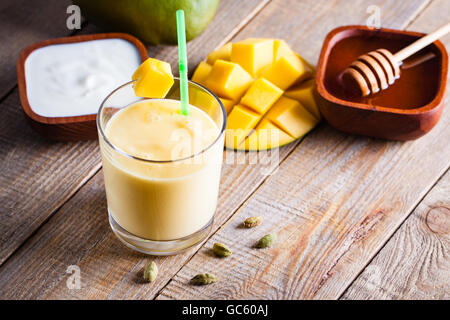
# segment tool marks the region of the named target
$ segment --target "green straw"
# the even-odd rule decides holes
[[[185,28],[185,18],[183,10],[176,10],[177,30],[178,45],[179,59],[179,65],[180,87],[181,113],[181,114],[186,116],[189,114],[189,110],[188,103],[189,105],[188,83],[187,74],[188,70],[187,65],[188,65],[187,60],[186,37]]]

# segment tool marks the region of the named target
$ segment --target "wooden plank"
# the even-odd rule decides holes
[[[450,136],[450,113],[445,111],[442,119],[430,134],[416,141],[403,143],[361,138],[342,134],[324,126],[309,135],[285,161],[277,173],[266,181],[238,212],[205,245],[177,274],[161,293],[159,299],[303,299],[338,298],[404,220],[440,176],[450,167],[450,149],[448,143]],[[198,272],[212,272],[218,275],[220,281],[211,286],[197,287],[188,285],[189,279]],[[257,250],[251,247],[260,237],[270,232],[277,232],[279,240],[271,249]],[[235,253],[228,259],[218,259],[210,255],[210,250],[214,242],[226,243]],[[263,216],[265,222],[257,228],[246,230],[238,227],[244,219],[255,214]],[[441,3],[440,10],[448,13],[449,3]],[[414,29],[421,30],[421,25],[413,24]],[[443,40],[449,45],[448,37]]]
[[[92,159],[82,159],[74,166],[67,169],[63,164],[80,154],[98,153],[93,146],[85,143],[71,144],[52,144],[36,137],[26,125],[20,109],[16,85],[16,59],[22,49],[36,41],[68,35],[74,32],[66,27],[67,14],[66,10],[72,1],[42,0],[30,1],[21,0],[0,4],[0,40],[2,47],[0,54],[0,105],[2,112],[0,122],[0,162],[0,263],[42,223],[43,219],[39,219],[39,211],[53,211],[63,203],[56,194],[48,194],[53,187],[63,194],[71,187],[77,188],[85,182],[84,176],[92,175],[98,168],[93,168],[92,161],[98,165],[99,157]],[[79,172],[80,176],[70,180],[71,170]],[[39,175],[39,172],[49,172],[45,175]],[[33,202],[34,198],[39,198],[40,202]],[[43,188],[37,188],[41,183]],[[24,232],[17,231],[26,228]]]
[[[58,208],[78,190],[100,167],[100,157],[96,141],[73,143],[54,143],[43,140],[30,130],[20,109],[20,104],[16,88],[6,99],[0,103],[1,116],[0,121],[0,184],[0,264],[4,262],[13,251],[26,239]],[[255,9],[260,8],[265,1],[254,0],[243,3],[237,0],[223,2],[213,21],[212,25],[225,25],[219,29],[214,40],[206,32],[195,40],[204,44],[190,49],[189,56],[194,57],[198,55],[197,50],[211,50],[220,44],[221,39],[229,37],[230,33],[235,32],[241,21],[249,19],[249,15],[256,14]],[[52,37],[51,33],[42,28],[42,37]],[[91,32],[98,29],[93,27],[89,27],[80,33]],[[173,61],[176,53],[172,52],[170,57]],[[235,11],[238,3],[241,10]],[[161,59],[165,57],[155,56]]]
[[[16,90],[1,103],[2,116],[0,118],[0,179],[0,264],[49,217],[51,213],[61,206],[63,202],[91,176],[98,171],[100,164],[100,157],[97,142],[59,143],[46,141],[35,133],[27,124],[19,103],[18,93]]]
[[[21,50],[32,43],[49,38],[65,36],[73,32],[67,29],[66,22],[68,15],[66,11],[71,2],[70,0],[35,0],[31,2],[26,0],[17,0],[13,1],[5,1],[0,6],[0,41],[2,48],[0,51],[0,99],[2,98],[16,86],[16,60]]]
[[[149,259],[139,254],[133,253],[121,245],[114,237],[107,226],[106,213],[101,174],[87,184],[12,257],[5,264],[0,270],[0,287],[5,290],[0,296],[14,298],[153,298],[192,255],[195,251],[190,251],[176,257],[156,258],[161,271],[157,281],[150,286],[145,286],[139,281],[140,271]],[[366,18],[365,7],[366,2],[362,1],[351,4],[305,1],[301,2],[280,0],[271,3],[239,33],[238,38],[254,36],[281,37],[286,39],[300,52],[313,61],[319,52],[322,39],[331,28],[349,22],[345,13],[354,7],[362,9],[353,16],[355,23],[364,23]],[[214,230],[226,222],[247,197],[268,177],[260,171],[266,166],[249,164],[247,160],[244,164],[226,165],[223,170],[220,200]],[[389,10],[385,17],[387,26],[401,27],[402,23],[408,21],[409,14],[414,14],[423,1],[396,3],[393,11]],[[65,270],[69,264],[75,264],[80,267],[82,276],[82,290],[68,290],[66,286],[67,277]],[[356,139],[336,133],[324,125],[318,131],[322,139],[314,143],[318,149],[330,135],[332,141],[348,139],[344,146],[350,148],[349,143]],[[284,159],[295,145],[290,145],[280,150],[280,160]],[[339,147],[327,145],[330,158],[336,157],[334,153]],[[25,266],[29,275],[25,281],[21,276]],[[315,165],[322,167],[317,159],[318,155],[313,153]],[[282,200],[286,192],[281,195],[273,190]],[[241,154],[227,152],[225,156]],[[374,2],[383,7],[384,1]],[[318,28],[311,28],[319,20]],[[308,149],[301,148],[307,156]],[[297,191],[297,183],[293,185]],[[87,220],[91,223],[81,223]],[[306,173],[299,167],[299,171]],[[269,171],[274,169],[269,166]],[[304,44],[309,42],[310,46]]]
[[[60,299],[64,297],[69,299],[142,298],[152,298],[170,279],[173,275],[194,252],[193,250],[176,256],[156,259],[162,274],[152,286],[143,286],[139,280],[141,268],[149,261],[144,255],[133,252],[122,245],[111,232],[108,224],[102,172],[99,173],[85,185],[46,223],[0,268],[0,298],[29,299]],[[228,165],[224,167],[217,217],[214,224],[215,230],[223,224],[231,212],[238,208],[244,197],[252,192],[256,187],[255,182],[265,178],[264,170],[273,171],[269,161],[265,161],[257,167],[246,165],[250,160],[236,159],[236,165]],[[69,265],[76,265],[81,268],[82,282],[82,290],[69,290],[66,285],[67,275],[65,271]],[[27,264],[27,272],[36,276],[23,278],[19,270]],[[281,157],[285,157],[289,149],[284,148]],[[278,162],[273,161],[272,165],[276,166]],[[270,164],[265,167],[264,162]],[[239,153],[248,157],[245,153]]]
[[[447,172],[430,191],[395,234],[346,291],[342,298],[347,299],[450,299],[450,258],[448,254],[450,250],[450,172]],[[408,28],[412,30],[420,29],[425,32],[430,32],[437,28],[448,20],[448,4],[443,0],[438,0],[431,3]],[[442,40],[449,44],[449,35]]]
[[[407,216],[435,180],[448,168],[450,153],[447,142],[450,137],[450,117],[447,112],[438,127],[426,137],[413,143],[389,143],[343,135],[327,128],[313,132],[283,164],[275,176],[271,177],[233,217],[225,226],[206,243],[203,249],[190,260],[162,292],[160,298],[196,299],[268,299],[315,299],[322,298],[333,299],[339,297],[342,293]],[[220,276],[221,281],[213,285],[200,288],[187,285],[190,278],[198,272],[213,272]],[[277,232],[279,239],[273,248],[259,251],[251,247],[260,237],[270,232]],[[209,255],[214,242],[226,243],[234,253],[231,258],[220,260]],[[264,217],[264,224],[249,231],[238,227],[245,218],[256,214]]]
[[[363,272],[347,290],[342,299],[424,299],[433,299],[446,300],[450,299],[450,246],[450,172],[447,173],[428,194],[407,220],[400,228]]]
[[[403,221],[434,182],[449,166],[450,151],[447,143],[450,138],[450,117],[447,112],[436,129],[426,137],[412,143],[392,143],[346,136],[327,128],[313,132],[283,164],[275,176],[271,177],[222,229],[207,242],[202,250],[190,260],[162,292],[160,298],[196,299],[256,299],[260,298],[281,299],[337,299]],[[198,272],[213,272],[220,276],[221,281],[215,285],[200,288],[187,285],[190,278]],[[272,249],[259,251],[251,247],[256,240],[270,232],[278,232],[279,240]],[[210,256],[210,250],[214,242],[225,243],[235,252],[231,258],[220,260]],[[255,229],[243,230],[238,227],[245,218],[256,214],[264,217],[264,224]]]

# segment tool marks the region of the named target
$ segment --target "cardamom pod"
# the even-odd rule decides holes
[[[268,234],[261,238],[255,245],[256,248],[265,248],[269,247],[276,241],[277,237],[278,236],[274,233],[270,233],[272,234]]]
[[[150,282],[154,281],[156,279],[158,272],[158,268],[155,262],[153,261],[145,268],[144,272],[143,277],[145,281]]]
[[[255,217],[250,217],[246,219],[243,223],[244,227],[249,228],[255,227],[261,223],[262,219],[260,216],[253,216]]]
[[[230,249],[226,246],[220,243],[215,243],[213,246],[213,251],[216,256],[221,257],[227,257],[231,255],[232,253]]]
[[[215,275],[207,273],[202,273],[204,274],[199,274],[194,277],[191,279],[191,283],[195,285],[207,285],[213,283],[217,281],[217,277]]]

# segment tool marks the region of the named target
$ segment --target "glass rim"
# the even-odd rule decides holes
[[[101,113],[105,106],[106,101],[115,93],[120,90],[127,86],[128,86],[137,81],[138,80],[133,80],[123,84],[115,89],[110,93],[106,97],[102,102],[97,113],[97,117],[96,121],[98,130],[100,133],[100,137],[114,150],[120,154],[128,158],[149,163],[155,163],[159,164],[166,163],[171,163],[185,161],[196,157],[204,153],[208,150],[218,142],[225,131],[227,122],[227,116],[226,111],[220,99],[212,92],[204,86],[190,80],[188,80],[188,84],[193,85],[205,91],[213,97],[219,104],[220,108],[222,112],[223,120],[222,127],[216,139],[210,144],[202,150],[187,157],[171,160],[155,160],[147,159],[135,156],[128,153],[124,151],[117,146],[112,143],[106,136],[100,123],[100,118]],[[180,81],[179,77],[174,77],[174,79]],[[153,97],[148,99],[154,99]]]

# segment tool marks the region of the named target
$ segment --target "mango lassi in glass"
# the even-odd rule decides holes
[[[222,162],[226,113],[219,99],[202,87],[190,82],[189,86],[190,98],[190,112],[188,116],[180,114],[179,82],[176,78],[174,84],[164,99],[146,99],[134,96],[132,83],[124,85],[112,93],[103,103],[98,114],[98,126],[109,218],[112,229],[119,239],[128,246],[142,252],[160,255],[174,254],[195,244],[202,240],[208,235],[216,208],[219,189],[220,174]]]

